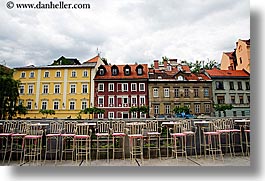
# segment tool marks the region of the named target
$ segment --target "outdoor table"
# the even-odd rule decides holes
[[[202,139],[201,135],[203,134],[205,128],[207,128],[210,122],[211,121],[207,121],[204,120],[200,121],[194,121],[194,125],[198,127],[197,131],[198,129],[199,141],[200,157],[201,155],[201,147],[206,145],[203,144],[205,143],[201,143],[203,142]]]

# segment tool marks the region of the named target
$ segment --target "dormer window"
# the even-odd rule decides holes
[[[181,75],[177,77],[178,82],[179,81],[183,81],[184,80],[183,75],[182,77]]]
[[[131,73],[131,67],[129,65],[125,65],[124,68],[124,75],[125,75],[129,76]]]
[[[98,74],[101,76],[105,75],[106,71],[105,67],[102,65],[100,65],[98,69]]]
[[[136,68],[137,75],[143,75],[143,66],[142,65],[138,65]]]
[[[103,76],[105,72],[104,73],[104,69],[99,69],[99,75]]]
[[[178,65],[177,67],[178,71],[182,71],[182,69],[181,65]]]
[[[118,75],[118,67],[115,65],[114,64],[111,68],[112,75],[114,76]]]

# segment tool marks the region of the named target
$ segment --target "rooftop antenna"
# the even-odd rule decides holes
[[[101,52],[100,53],[98,46],[96,51],[98,56],[100,56]]]

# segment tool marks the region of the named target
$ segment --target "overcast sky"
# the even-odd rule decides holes
[[[146,63],[151,64],[154,59],[159,59],[163,56],[189,61],[213,59],[220,62],[222,52],[231,51],[235,48],[235,44],[238,39],[250,39],[250,9],[249,0],[168,0],[164,1],[160,0],[64,0],[65,3],[90,3],[91,9],[75,10],[49,10],[10,9],[6,8],[6,3],[10,0],[1,0],[0,5],[0,17],[1,21],[0,30],[0,63],[5,62],[7,66],[12,67],[23,66],[31,64],[38,65],[48,65],[61,56],[80,59],[81,63],[93,57],[97,54],[97,49],[101,52],[101,56],[107,58],[109,63],[113,64],[140,63]],[[12,0],[16,3],[23,2],[23,3],[32,2],[38,3],[41,0]],[[51,0],[42,0],[42,4]]]

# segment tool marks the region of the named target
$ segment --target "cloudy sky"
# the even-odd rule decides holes
[[[37,9],[8,9],[5,4],[10,0],[1,0],[0,5],[0,17],[1,21],[0,32],[0,63],[12,67],[22,66],[31,64],[38,65],[48,65],[61,56],[76,58],[83,62],[95,56],[98,49],[102,57],[107,58],[109,63],[115,64],[136,63],[134,62],[151,64],[154,59],[159,59],[163,56],[189,61],[213,59],[219,62],[224,51],[232,51],[235,47],[235,42],[239,39],[250,39],[250,9],[249,0],[169,0],[165,1],[159,0],[64,0],[65,3],[90,3],[90,9],[65,10]],[[39,2],[41,0],[11,0],[15,3]],[[42,0],[42,3],[49,2],[52,0]],[[59,2],[59,0],[53,0],[54,3]]]

